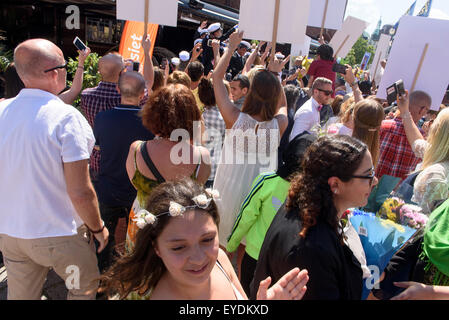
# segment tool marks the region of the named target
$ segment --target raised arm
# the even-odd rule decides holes
[[[186,67],[185,70],[187,70],[190,63],[196,61],[203,51],[202,46],[202,42],[200,42],[196,44],[192,50],[191,58],[190,58],[189,62]]]
[[[212,48],[214,56],[214,66],[218,66],[217,65],[221,57],[220,56],[220,41],[216,39],[215,38],[212,42]]]
[[[86,59],[89,55],[91,51],[88,46],[84,51],[78,51],[79,55],[78,62],[78,66],[76,70],[72,85],[70,89],[60,94],[59,98],[67,104],[72,104],[82,90],[84,70],[84,63]]]
[[[406,134],[408,141],[413,148],[415,141],[420,139],[425,140],[412,118],[409,109],[409,93],[407,89],[404,95],[398,97],[397,104],[399,109]]]
[[[240,111],[231,101],[228,94],[223,80],[230,61],[232,55],[238,45],[242,41],[243,35],[243,31],[238,31],[232,33],[229,39],[229,45],[227,49],[216,66],[213,73],[212,77],[214,85],[214,91],[217,105],[228,129],[232,128],[233,125],[239,116]]]
[[[281,137],[288,126],[288,121],[287,114],[288,116],[287,107],[287,100],[281,83],[281,88],[280,97],[278,103],[278,111],[276,117],[279,123],[280,131]],[[272,56],[270,58],[270,62],[268,68],[269,71],[277,75],[279,75],[286,64],[290,60],[290,55],[285,58],[286,59],[280,60],[276,59]],[[279,81],[281,77],[277,76]]]
[[[267,45],[265,50],[262,56],[261,57],[261,61],[264,66],[266,62],[266,58],[267,59],[271,49],[272,44],[271,43],[270,41]]]
[[[142,45],[144,52],[144,61],[145,61],[143,73],[144,78],[146,82],[146,86],[149,94],[150,93],[151,93],[154,81],[154,69],[151,56],[150,57],[150,52],[151,44],[150,37],[148,34],[147,38],[142,40]]]
[[[346,72],[344,76],[345,81],[349,84],[353,91],[355,103],[356,103],[363,100],[363,96],[362,93],[359,88],[358,83],[356,80],[353,70],[351,66],[347,64],[346,67],[347,67]]]
[[[242,75],[246,75],[251,69],[252,64],[253,65],[256,58],[259,53],[260,47],[264,45],[267,42],[259,42],[258,46],[255,49],[250,55],[246,61],[245,65],[242,71]]]

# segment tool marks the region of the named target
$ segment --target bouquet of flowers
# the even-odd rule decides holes
[[[387,199],[383,204],[379,210],[377,215],[384,219],[388,219],[398,224],[411,227],[415,229],[419,229],[425,227],[428,220],[427,216],[421,213],[422,209],[418,206],[410,204],[406,204],[402,199],[396,197],[392,197]]]
[[[365,253],[367,265],[372,271],[377,270],[377,276],[381,275],[390,260],[393,256],[416,232],[416,230],[406,225],[403,225],[389,219],[385,219],[376,214],[355,209],[347,216],[353,226],[358,234]],[[373,276],[364,281],[362,299],[366,299],[372,288],[372,285],[376,282],[375,273],[373,273]],[[411,215],[408,211],[406,214]]]

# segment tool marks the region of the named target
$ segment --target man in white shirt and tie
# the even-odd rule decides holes
[[[332,81],[326,78],[320,77],[314,81],[311,89],[312,91],[312,98],[305,102],[303,106],[295,113],[294,119],[294,123],[289,139],[289,141],[293,140],[296,136],[307,130],[310,134],[312,128],[320,124],[320,113],[321,109],[324,105],[328,104],[333,92],[332,85]]]

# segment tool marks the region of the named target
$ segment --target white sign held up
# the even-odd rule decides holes
[[[276,28],[275,26],[276,0],[266,0],[262,2],[259,0],[241,0],[239,18],[239,29],[244,31],[245,38],[254,39],[265,41],[272,41],[273,37],[273,32]],[[279,5],[279,17],[277,27],[277,42],[282,43],[300,43],[304,42],[305,33],[309,16],[310,0],[280,0]]]
[[[342,28],[347,2],[347,0],[311,0],[310,12],[308,22],[308,26],[321,28],[338,30]]]
[[[388,57],[388,52],[390,44],[390,38],[392,38],[388,35],[382,34],[377,45],[377,47],[375,55],[373,59],[373,62],[370,69],[370,73],[371,79],[377,79],[376,77],[380,74],[381,70],[381,67],[380,62]]]
[[[397,33],[394,40],[384,74],[380,83],[377,96],[384,99],[386,98],[386,88],[398,80],[403,79],[405,88],[411,92],[417,90],[423,91],[429,94],[432,99],[432,110],[438,110],[443,99],[449,82],[449,51],[446,42],[442,41],[449,33],[449,21],[423,17],[405,16],[401,18]]]
[[[116,0],[117,18],[119,20],[124,20],[137,21],[175,27],[177,26],[178,6],[178,0]],[[148,5],[148,11],[144,10]]]
[[[368,24],[367,22],[353,17],[349,15],[345,20],[341,29],[337,31],[331,40],[329,44],[333,49],[335,57],[340,57],[344,58],[348,54],[350,50],[366,28],[367,28]]]

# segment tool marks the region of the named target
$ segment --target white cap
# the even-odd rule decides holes
[[[286,57],[284,55],[280,53],[276,53],[275,56],[277,59],[283,59]]]
[[[198,44],[198,43],[203,41],[203,39],[199,39],[201,38],[197,39],[194,41],[194,46]]]
[[[189,52],[185,51],[181,51],[179,54],[179,57],[181,61],[185,62],[189,60],[190,59],[190,55]]]
[[[180,63],[181,62],[179,58],[175,57],[171,59],[171,63],[176,66],[178,66]]]
[[[208,27],[207,31],[210,33],[216,32],[217,30],[221,29],[221,24],[217,22],[217,23],[212,24]]]

